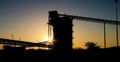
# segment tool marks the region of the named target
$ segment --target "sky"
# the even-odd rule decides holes
[[[51,11],[56,10],[61,14],[65,14],[78,16],[82,16],[96,18],[107,19],[111,20],[115,20],[116,15],[115,10],[115,5],[114,0],[0,0],[0,38],[4,38],[11,39],[11,35],[15,36],[13,38],[13,39],[18,40],[21,38],[21,40],[33,42],[38,42],[45,41],[48,35],[48,24],[47,26],[48,20],[48,12]],[[103,24],[99,23],[95,23],[82,21],[78,20],[74,20],[73,23],[74,24],[73,29],[73,38],[74,36],[73,43],[73,47],[76,48],[85,48],[85,42],[91,41],[96,43],[101,47],[103,47],[104,46],[103,41],[104,43]],[[106,24],[106,37],[107,45],[105,46],[109,47],[116,46],[116,36],[115,25]],[[120,10],[120,2],[118,2],[118,10]],[[120,20],[120,15],[119,17],[120,12],[118,12],[118,20]],[[120,33],[119,34],[119,46],[120,44]],[[119,33],[120,31],[120,29],[119,27]]]

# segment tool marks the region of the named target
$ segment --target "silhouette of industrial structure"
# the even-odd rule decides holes
[[[4,46],[3,46],[5,50],[8,49],[21,49],[25,50],[25,48],[30,47],[45,47],[52,48],[52,46],[51,45],[47,45],[47,41],[38,43],[30,42],[26,41],[14,40],[8,39],[0,38],[0,44],[4,44]]]
[[[73,28],[73,24],[72,24],[74,19],[76,19],[82,21],[94,22],[99,23],[103,23],[104,27],[104,46],[106,47],[106,24],[119,25],[120,25],[120,21],[107,20],[103,19],[92,18],[88,17],[76,16],[72,15],[60,14],[56,11],[49,11],[48,31],[49,39],[53,34],[53,41],[52,39],[53,45],[48,45],[47,42],[34,43],[32,42],[18,40],[8,39],[0,38],[0,44],[4,44],[4,50],[0,50],[0,60],[4,62],[10,61],[14,62],[12,61],[30,62],[34,62],[37,61],[37,62],[41,61],[46,62],[59,62],[57,61],[64,62],[62,61],[69,62],[67,61],[74,62],[112,62],[119,61],[120,51],[120,47],[105,48],[106,49],[99,48],[95,48],[93,47],[87,50],[81,49],[72,49],[72,42],[73,36],[72,38]],[[42,49],[36,50],[25,50],[26,47],[36,47],[34,46],[39,47],[45,47],[52,48],[52,50],[40,50]]]
[[[94,22],[99,23],[103,23],[104,25],[104,46],[106,49],[106,24],[110,24],[115,25],[117,24],[120,25],[120,22],[118,21],[109,20],[101,19],[87,17],[79,16],[70,15],[62,14],[58,14],[58,12],[56,11],[49,11],[49,18],[48,27],[49,37],[51,37],[51,33],[53,30],[53,37],[54,35],[53,39],[54,39],[53,49],[57,50],[55,49],[59,50],[63,50],[67,51],[68,49],[68,51],[72,49],[72,37],[73,39],[72,35],[72,31],[73,33],[72,29],[73,23],[72,25],[73,19],[76,19],[82,21]]]
[[[60,14],[56,11],[49,11],[49,15],[48,28],[48,35],[49,37],[47,38],[51,37],[52,34],[53,36],[53,45],[47,45],[45,42],[41,43],[43,42],[39,43],[27,42],[26,41],[14,40],[0,38],[0,44],[7,44],[7,46],[5,46],[5,48],[9,48],[8,47],[8,44],[10,48],[12,44],[13,46],[14,44],[14,48],[15,47],[18,45],[23,48],[24,46],[24,48],[33,46],[42,47],[48,47],[54,49],[52,50],[65,51],[71,51],[72,49],[72,39],[73,39],[72,35],[73,31],[72,32],[73,27],[73,23],[72,25],[74,19],[76,19],[82,21],[94,22],[99,23],[103,23],[104,25],[104,46],[106,49],[106,24],[108,24],[117,25],[115,24],[120,25],[120,21],[109,20],[101,19],[86,17],[80,16],[68,15],[64,14]],[[52,32],[54,33],[51,33]],[[117,43],[118,45],[118,42]]]
[[[53,49],[56,50],[64,51],[68,51],[72,50],[72,19],[71,18],[66,16],[64,17],[59,17],[58,13],[56,12],[58,11],[50,11],[49,14],[49,20],[48,24],[52,26],[53,26],[53,39],[55,39],[53,42]]]

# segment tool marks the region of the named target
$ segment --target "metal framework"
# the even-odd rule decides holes
[[[51,45],[46,45],[47,42],[34,43],[32,42],[25,41],[13,40],[0,38],[0,44],[5,44],[12,45],[16,46],[14,45],[20,45],[22,47],[30,47],[34,46],[41,47],[51,47]]]
[[[115,25],[117,24],[120,25],[120,21],[109,20],[103,19],[94,18],[88,17],[79,16],[69,15],[64,14],[60,14],[58,15],[62,17],[63,16],[67,16],[73,19],[84,21],[93,22],[102,23]]]
[[[71,17],[69,18],[74,19],[82,21],[94,22],[99,23],[103,23],[104,25],[104,46],[106,49],[106,24],[117,25],[119,26],[120,25],[120,21],[109,20],[103,19],[94,18],[88,17],[78,16],[70,15],[62,14],[58,14],[59,17]],[[37,46],[42,47],[46,46],[49,47],[49,44],[48,46],[45,44],[39,43],[35,43],[23,41],[17,40],[13,40],[13,37],[12,40],[8,39],[6,39],[0,38],[0,44],[4,44],[15,45],[20,45],[25,47],[32,46]],[[52,26],[50,26],[49,22],[48,25],[48,38],[50,39],[52,35]],[[117,34],[117,40],[118,38],[118,32]],[[117,41],[117,47],[118,45],[118,39]],[[117,26],[117,28],[118,28],[118,27]],[[51,48],[51,45],[50,46]]]
[[[106,24],[116,25],[116,35],[117,47],[119,46],[118,43],[118,27],[120,24],[120,20],[119,22],[116,18],[116,21],[112,20],[102,19],[87,17],[79,16],[70,15],[62,14],[58,14],[60,18],[61,17],[71,17],[69,18],[74,19],[82,21],[94,22],[99,23],[103,23],[104,25],[104,48],[106,48]]]

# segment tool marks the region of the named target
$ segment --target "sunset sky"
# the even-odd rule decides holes
[[[0,0],[0,38],[4,38],[11,39],[11,35],[14,35],[14,39],[17,40],[20,38],[25,41],[36,42],[45,41],[46,38],[48,34],[48,24],[47,26],[48,18],[48,12],[53,10],[57,10],[60,14],[65,14],[72,15],[89,17],[106,19],[113,20],[115,20],[115,5],[114,0]],[[74,33],[73,34],[74,39],[73,40],[73,47],[76,48],[84,48],[85,42],[90,41],[92,41],[96,43],[101,47],[105,46],[104,45],[103,43],[104,38],[103,29],[103,24],[99,23],[95,23],[82,21],[78,20],[74,20],[73,25],[74,23],[73,29]],[[116,36],[115,25],[113,25],[107,24],[106,28],[107,40],[107,47],[115,46],[116,44]],[[118,10],[120,11],[120,2],[119,0]],[[119,34],[119,46],[120,44],[120,32]],[[119,17],[118,15],[118,20],[120,20],[120,16]],[[120,12],[118,12],[118,14],[119,16]],[[120,31],[120,26],[119,28],[119,33]]]

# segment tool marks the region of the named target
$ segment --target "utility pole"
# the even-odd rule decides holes
[[[21,41],[21,38],[18,39]]]
[[[13,40],[14,36],[15,35],[11,35],[11,39]]]
[[[106,25],[104,21],[104,48],[106,48]]]
[[[118,0],[113,1],[115,2],[116,8],[116,42],[117,48],[119,46],[118,43]]]
[[[14,35],[11,35],[12,42],[14,39]],[[13,45],[15,48],[16,46],[17,45]],[[11,46],[12,46],[12,45],[11,45]]]

